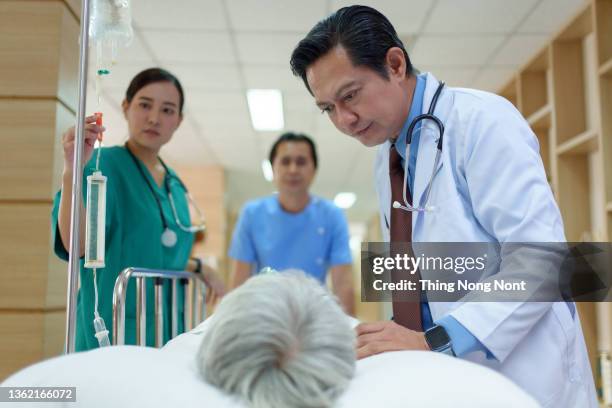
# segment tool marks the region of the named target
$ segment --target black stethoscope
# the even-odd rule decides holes
[[[428,113],[419,115],[413,119],[408,128],[407,135],[404,164],[404,170],[403,197],[404,205],[397,201],[393,202],[393,209],[401,209],[406,211],[417,212],[434,211],[436,207],[428,205],[431,187],[434,175],[440,160],[442,150],[444,130],[444,126],[442,122],[438,117],[434,115],[435,108],[437,104],[439,96],[446,83],[440,81],[429,108]],[[408,203],[407,196],[407,175],[410,150],[414,129],[417,124],[424,120],[432,120],[438,129],[439,135],[437,146],[437,151],[432,172],[429,180],[425,194],[425,202],[423,206],[414,206]]]
[[[193,233],[205,230],[205,223],[203,215],[199,208],[184,184],[179,178],[171,174],[169,169],[162,159],[158,157],[159,161],[164,168],[166,173],[164,177],[164,186],[167,193],[175,221],[178,227],[185,232]],[[200,220],[199,225],[184,226],[180,220],[170,188],[170,178],[177,180],[181,187],[185,192],[189,203],[194,207]],[[126,142],[125,147],[133,160],[141,175],[147,184],[157,204],[163,228],[161,236],[161,242],[163,246],[170,248],[176,245],[178,238],[176,232],[170,229],[164,215],[161,203],[150,181],[146,176],[139,161],[131,151]]]

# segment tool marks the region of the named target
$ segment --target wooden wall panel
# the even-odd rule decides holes
[[[194,251],[209,255],[215,256],[220,264],[226,256],[227,247],[225,243],[226,227],[226,210],[224,205],[225,189],[225,174],[223,168],[219,166],[183,167],[175,167],[174,168],[180,176],[204,214],[206,220],[207,228],[206,240],[203,245],[198,245]]]
[[[50,248],[49,252],[46,276],[45,307],[65,307],[67,299],[68,264],[67,262],[59,259]],[[49,245],[53,244],[51,240]]]
[[[62,2],[32,1],[0,1],[0,27],[2,27],[3,38],[0,44],[0,96],[39,96],[52,97],[57,96],[59,67],[59,47],[61,36],[60,32],[62,16],[66,8]]]
[[[2,346],[0,350],[0,382],[24,367],[35,363],[47,358],[61,354],[63,349],[63,327],[64,311],[56,311],[25,313],[0,312],[0,339],[2,339]]]
[[[61,152],[60,143],[59,125],[66,126],[73,122],[72,114],[59,103],[49,100],[0,99],[0,133],[3,138],[3,147],[0,151],[0,183],[3,187],[0,191],[0,200],[50,200],[59,186],[58,177],[61,171],[62,159],[61,153],[56,163],[56,155]]]
[[[81,12],[81,8],[82,0],[63,0],[77,20],[81,19],[80,18]]]
[[[47,286],[50,252],[50,222],[51,204],[46,203],[38,204],[22,204],[0,203],[0,224],[3,232],[0,236],[0,257],[2,264],[0,271],[0,308],[22,308],[26,309],[41,308],[48,306],[58,306],[58,304],[47,305]]]
[[[68,264],[56,256],[52,248],[53,242],[54,232],[49,227],[49,256],[46,280],[46,305],[49,307],[65,307],[66,303],[67,285],[67,274]],[[76,119],[74,113],[67,109],[64,105],[58,103],[54,105],[56,109],[55,120],[55,132],[51,136],[53,137],[54,159],[51,182],[51,196],[54,197],[56,193],[61,187],[61,177],[63,170],[63,150],[61,142],[61,137],[64,131],[69,127],[74,125]],[[48,223],[50,224],[50,211],[49,213]],[[63,331],[64,324],[62,321],[61,326]]]
[[[80,27],[78,22],[69,10],[64,7],[61,17],[61,22],[60,41],[58,45],[59,65],[59,72],[57,82],[57,97],[75,113],[78,107],[78,92],[79,60],[80,48],[79,43]]]
[[[43,342],[42,338],[43,330],[42,313],[34,313],[30,314],[20,313],[0,313],[0,336],[2,339],[2,348],[0,348],[0,358],[3,362],[0,366],[0,378],[4,379],[18,370],[26,366],[34,363],[40,360],[42,356]]]
[[[0,380],[22,367],[62,352],[64,340],[67,265],[53,255],[50,225],[51,200],[59,186],[63,160],[60,136],[67,127],[74,124],[74,112],[77,102],[78,34],[78,18],[69,6],[78,7],[80,0],[2,0],[0,4],[0,131],[4,143],[0,156],[0,258],[2,265],[0,272]]]
[[[60,355],[64,352],[65,338],[65,326],[66,316],[65,309],[59,309],[61,310],[48,311],[44,314],[43,321],[44,334],[43,339],[43,346],[42,353],[44,358],[47,358]]]

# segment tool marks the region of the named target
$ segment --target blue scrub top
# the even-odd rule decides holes
[[[256,273],[266,266],[279,270],[292,268],[302,270],[320,281],[325,282],[328,268],[338,265],[351,263],[352,259],[349,246],[349,236],[347,223],[343,211],[329,201],[312,195],[310,201],[304,210],[298,213],[289,213],[282,209],[277,196],[273,195],[248,202],[243,209],[235,228],[229,253],[231,258],[244,262],[254,264]]]

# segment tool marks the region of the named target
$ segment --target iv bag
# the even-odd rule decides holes
[[[131,43],[133,36],[133,30],[131,24],[131,17],[130,0],[91,0],[92,9],[90,14],[89,33],[91,44],[95,49],[96,63],[97,74],[102,75],[110,73],[111,66],[116,62],[118,47],[126,47]]]
[[[105,226],[106,204],[106,185],[107,179],[101,172],[97,171],[87,177],[86,219],[85,236],[85,262],[84,266],[87,268],[105,268]]]

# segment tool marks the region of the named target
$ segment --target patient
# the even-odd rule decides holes
[[[201,373],[207,382],[230,394],[240,397],[251,406],[271,408],[280,407],[330,407],[341,393],[346,389],[355,371],[355,335],[347,318],[332,295],[316,281],[299,272],[272,273],[252,277],[242,286],[225,296],[216,311],[204,336],[198,355],[198,365]]]
[[[355,362],[353,330],[349,327],[357,321],[343,314],[331,296],[319,285],[303,276],[274,274],[256,276],[224,298],[215,313],[195,329],[177,337],[161,349],[131,346],[114,346],[52,358],[22,369],[0,384],[4,387],[40,386],[45,387],[77,387],[77,402],[43,402],[44,408],[172,407],[191,408],[213,407],[218,408],[273,407],[397,408],[414,407],[443,408],[534,408],[539,406],[531,397],[502,375],[483,366],[441,354],[421,351],[384,352]],[[8,404],[17,408],[23,404]]]

